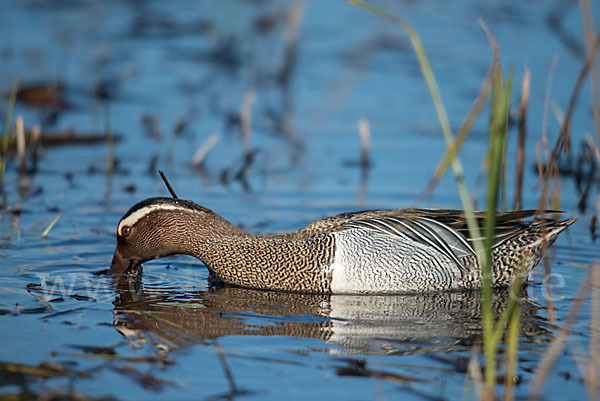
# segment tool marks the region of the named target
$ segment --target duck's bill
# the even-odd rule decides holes
[[[109,270],[109,274],[114,275],[121,275],[126,273],[130,271],[136,270],[140,265],[140,263],[133,259],[126,259],[121,256],[117,250],[116,250],[113,257],[111,265]]]

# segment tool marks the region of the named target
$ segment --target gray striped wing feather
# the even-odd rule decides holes
[[[431,218],[421,217],[408,218],[394,217],[378,217],[380,218],[360,219],[351,221],[339,227],[339,229],[347,229],[354,228],[370,230],[389,235],[403,237],[407,237],[419,243],[432,247],[452,260],[460,267],[465,268],[460,259],[466,256],[475,255],[475,251],[463,235],[444,224]]]

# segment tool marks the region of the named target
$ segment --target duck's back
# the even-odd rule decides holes
[[[469,236],[463,213],[459,211],[422,209],[394,209],[347,213],[317,221],[298,231],[296,236],[308,238],[325,233],[334,237],[335,249],[333,263],[327,268],[331,275],[331,293],[391,293],[470,289],[480,288],[481,284],[481,271],[473,244],[475,240]],[[504,212],[497,215],[497,225],[492,252],[493,268],[492,282],[495,287],[509,286],[519,273],[528,275],[539,262],[545,249],[552,244],[560,232],[573,223],[575,219],[560,221],[541,219],[527,222],[521,219],[541,214],[535,211]],[[478,211],[477,216],[481,227],[484,214]]]

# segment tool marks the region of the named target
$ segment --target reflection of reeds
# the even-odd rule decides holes
[[[561,352],[566,342],[567,338],[583,304],[584,299],[585,299],[590,288],[590,277],[593,270],[591,268],[583,282],[577,294],[561,328],[558,335],[554,339],[538,365],[535,372],[535,376],[532,383],[532,388],[529,396],[529,400],[533,400],[538,399],[543,386],[554,362]]]

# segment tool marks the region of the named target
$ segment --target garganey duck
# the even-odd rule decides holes
[[[432,209],[403,209],[379,210],[345,213],[319,220],[294,232],[272,235],[254,235],[245,232],[212,211],[187,200],[168,198],[150,198],[135,205],[121,218],[117,230],[117,245],[109,272],[114,275],[141,271],[141,263],[153,259],[176,254],[186,254],[198,258],[207,266],[212,276],[227,284],[244,287],[314,293],[412,293],[479,288],[483,280],[463,211]],[[561,231],[573,223],[577,218],[561,221],[543,219],[523,220],[549,212],[527,210],[497,213],[497,224],[492,253],[492,282],[495,287],[509,286],[520,269],[528,275],[541,259],[543,250],[553,243]],[[477,211],[476,215],[481,225],[485,214]]]

